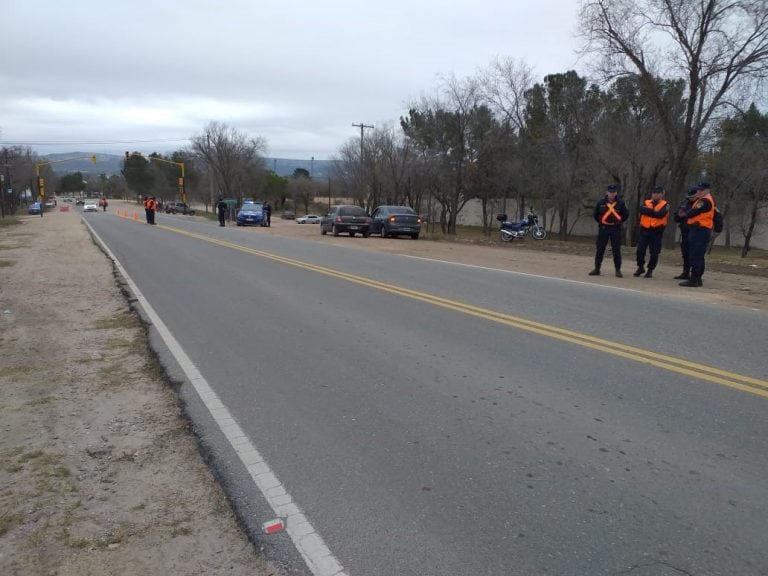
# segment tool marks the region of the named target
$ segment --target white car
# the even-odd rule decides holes
[[[98,206],[96,202],[91,200],[87,200],[84,205],[83,208],[83,212],[97,212],[98,210]]]
[[[302,217],[296,218],[296,223],[301,224],[319,224],[321,220],[321,216],[312,214],[309,214]]]

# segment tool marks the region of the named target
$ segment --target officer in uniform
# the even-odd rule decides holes
[[[608,243],[610,240],[615,270],[615,276],[624,277],[621,271],[622,259],[621,252],[622,230],[622,224],[628,220],[629,212],[624,201],[618,197],[618,185],[612,184],[607,187],[605,196],[596,203],[593,216],[599,227],[596,244],[595,266],[593,270],[588,273],[592,276],[599,275],[604,255]]]
[[[223,227],[225,226],[225,222],[226,214],[228,206],[221,195],[218,200],[217,207],[217,211],[219,223],[220,226]]]
[[[669,218],[669,204],[664,198],[664,189],[660,186],[655,186],[652,191],[651,198],[645,200],[639,209],[640,215],[640,230],[637,245],[637,269],[633,275],[637,277],[643,274],[645,278],[651,278],[657,265],[662,246],[662,237]],[[645,268],[645,254],[647,249],[651,249],[647,272]]]
[[[702,279],[705,268],[705,256],[714,226],[715,202],[710,193],[710,184],[706,181],[701,181],[698,186],[697,192],[693,199],[691,207],[685,211],[681,211],[689,228],[688,235],[688,246],[690,265],[690,278],[680,283],[680,286],[689,287],[699,287],[703,286]]]
[[[698,186],[693,186],[688,188],[685,199],[681,203],[674,217],[675,220],[678,224],[680,232],[680,246],[683,264],[683,269],[681,274],[674,277],[674,279],[687,280],[690,278],[690,263],[688,241],[688,233],[689,229],[685,215],[688,209],[692,206],[693,200],[696,195],[698,190]]]

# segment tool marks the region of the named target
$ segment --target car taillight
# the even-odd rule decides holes
[[[341,217],[340,216],[336,216],[335,221],[337,223],[342,223],[343,221]]]
[[[396,217],[394,216],[390,216],[389,219],[390,222],[394,223],[396,221]]]

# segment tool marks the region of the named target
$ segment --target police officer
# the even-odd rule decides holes
[[[680,216],[685,216],[688,227],[688,246],[690,265],[690,278],[680,283],[680,286],[689,287],[699,287],[703,286],[702,279],[705,268],[705,256],[714,226],[715,202],[710,192],[710,183],[702,180],[698,185],[696,194],[693,198],[691,207],[684,211]]]
[[[669,204],[664,198],[664,188],[660,186],[654,186],[650,198],[645,200],[639,209],[640,215],[639,225],[640,229],[637,244],[637,270],[633,273],[636,277],[644,274],[646,278],[651,278],[657,265],[662,246],[662,237],[669,218]],[[647,272],[645,268],[645,253],[650,248],[650,255]]]
[[[145,216],[147,224],[151,224],[151,218],[149,208],[149,198],[148,196],[144,196],[143,202],[143,206],[145,210]]]
[[[693,186],[688,188],[686,195],[675,214],[674,219],[678,224],[680,232],[680,246],[683,264],[683,268],[682,273],[674,278],[681,280],[688,280],[690,277],[690,263],[688,241],[688,234],[689,228],[687,222],[686,212],[692,206],[693,200],[696,195],[698,190],[698,186]]]
[[[605,196],[596,203],[593,216],[599,227],[596,244],[595,267],[588,275],[600,275],[600,270],[607,244],[610,240],[615,270],[615,276],[624,277],[621,271],[622,259],[621,252],[622,230],[622,224],[629,219],[629,212],[624,201],[618,197],[618,185],[612,184],[607,187]]]
[[[149,220],[149,224],[156,225],[155,218],[157,205],[155,196],[150,196],[147,202],[147,213]]]
[[[266,225],[267,227],[271,227],[271,218],[272,208],[269,202],[267,202],[269,201],[265,202],[264,207],[263,206],[266,221]]]
[[[223,198],[220,196],[217,205],[217,209],[219,224],[222,228],[225,226],[225,220],[226,212],[228,207],[226,202],[224,202]]]

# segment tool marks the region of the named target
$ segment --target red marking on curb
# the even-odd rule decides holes
[[[269,521],[262,524],[262,531],[267,534],[271,534],[279,532],[283,530],[285,526],[282,519],[276,519]]]

